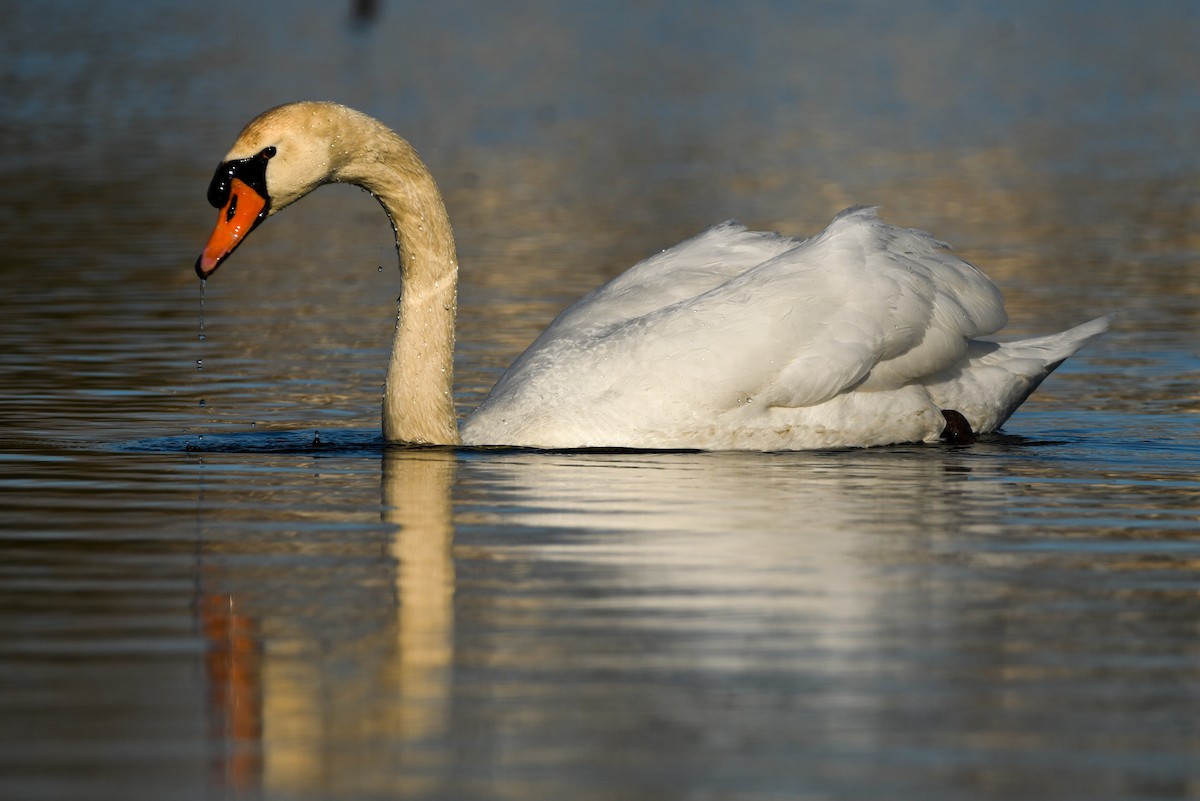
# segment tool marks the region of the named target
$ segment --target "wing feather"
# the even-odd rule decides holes
[[[982,273],[924,232],[886,225],[873,208],[858,207],[839,214],[823,233],[807,241],[751,232],[734,223],[725,223],[644,261],[569,307],[523,354],[497,386],[479,413],[497,405],[529,409],[545,399],[594,414],[609,401],[625,410],[637,408],[635,398],[644,397],[660,411],[674,407],[696,414],[724,409],[744,398],[760,399],[770,406],[799,407],[817,405],[853,388],[868,391],[897,389],[945,369],[965,356],[970,338],[1000,329],[1006,320],[1000,293]]]

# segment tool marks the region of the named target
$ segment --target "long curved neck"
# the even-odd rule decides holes
[[[393,346],[386,376],[382,421],[385,441],[419,444],[452,445],[460,443],[452,395],[457,281],[457,260],[453,234],[445,206],[433,178],[410,145],[387,128],[373,121],[362,142],[362,148],[336,171],[335,181],[357,184],[371,193],[382,205],[393,224],[402,280]]]

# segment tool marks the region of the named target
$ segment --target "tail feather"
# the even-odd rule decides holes
[[[999,344],[1002,350],[1028,358],[1043,358],[1048,364],[1053,363],[1051,370],[1092,340],[1107,332],[1116,314],[1112,313],[1092,320],[1062,332],[1019,340],[993,344]]]
[[[989,433],[998,429],[1041,383],[1054,370],[1079,349],[1108,330],[1116,314],[1110,314],[1058,333],[1007,342],[980,340],[972,341],[966,361],[941,375],[927,386],[936,403],[943,409],[953,409],[962,413],[977,433]]]

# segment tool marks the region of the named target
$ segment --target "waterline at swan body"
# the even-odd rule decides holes
[[[303,102],[268,110],[248,125],[218,168],[208,198],[220,211],[216,228],[195,267],[200,277],[209,277],[256,225],[325,182],[359,184],[379,200],[394,225],[403,289],[385,387],[382,430],[390,443],[558,448],[609,447],[725,450],[778,450],[865,446],[937,440],[947,428],[945,409],[959,412],[976,433],[995,431],[1058,364],[1109,327],[1104,317],[1061,333],[1002,344],[987,339],[1007,322],[1000,293],[985,275],[925,233],[885,224],[871,208],[849,208],[812,239],[794,239],[724,223],[643,261],[567,308],[520,356],[476,411],[457,426],[452,401],[452,362],[458,264],[450,223],[437,186],[412,147],[383,124],[356,111],[331,103]]]

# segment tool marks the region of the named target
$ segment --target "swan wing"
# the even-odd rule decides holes
[[[553,429],[603,431],[612,442],[614,428],[633,426],[665,432],[679,421],[682,429],[751,402],[762,408],[801,408],[821,404],[848,390],[883,391],[898,389],[964,359],[970,338],[997,330],[1006,322],[1000,295],[987,278],[925,233],[883,224],[874,208],[854,208],[842,213],[817,237],[800,241],[720,226],[638,265],[572,306],[522,355],[464,427],[464,438],[514,442],[514,432]],[[733,254],[729,264],[718,260],[721,254]]]
[[[755,232],[734,221],[727,221],[645,259],[586,295],[562,312],[528,349],[537,350],[544,343],[566,337],[575,338],[611,332],[621,325],[682,301],[698,297],[772,258],[795,247],[799,241],[774,233]]]
[[[947,245],[922,231],[888,225],[878,218],[877,209],[858,207],[842,212],[821,235],[796,252],[783,270],[792,277],[802,277],[817,290],[805,297],[804,311],[808,321],[792,329],[793,357],[777,378],[774,401],[782,405],[813,405],[853,387],[865,392],[892,390],[917,382],[963,360],[972,338],[999,330],[1007,321],[1001,293],[981,271],[953,254]]]

